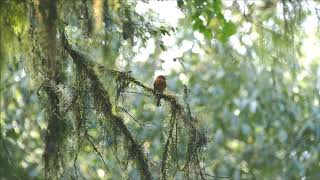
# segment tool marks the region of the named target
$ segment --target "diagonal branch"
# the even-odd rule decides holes
[[[150,173],[147,160],[143,153],[142,149],[133,137],[128,128],[124,123],[122,118],[112,113],[113,106],[110,101],[109,93],[103,86],[93,68],[97,65],[87,59],[84,54],[74,49],[69,43],[63,32],[62,34],[62,41],[64,48],[70,55],[77,67],[83,69],[90,83],[90,90],[94,99],[95,106],[98,111],[102,112],[107,119],[111,122],[112,126],[118,128],[124,136],[128,143],[127,147],[129,154],[136,160],[142,179],[151,179],[151,173]],[[119,79],[124,80],[129,83],[141,87],[145,92],[154,96],[158,96],[171,105],[171,112],[175,112],[175,117],[181,119],[189,134],[190,134],[186,157],[187,160],[184,168],[190,167],[191,164],[194,164],[198,167],[200,167],[200,162],[196,162],[194,158],[198,156],[199,149],[203,147],[206,143],[206,136],[197,129],[197,119],[191,115],[189,104],[184,105],[180,104],[175,96],[168,94],[157,94],[154,89],[147,86],[130,75],[130,72],[123,72],[111,69],[108,69],[98,64],[98,70],[104,70],[114,75]]]
[[[103,157],[99,151],[95,146],[91,139],[91,137],[86,130],[85,135],[86,139],[88,140],[94,150],[98,155],[102,161],[107,171],[110,172],[109,168],[108,168],[106,163]]]
[[[87,61],[84,55],[77,51],[72,48],[69,44],[66,38],[64,33],[62,33],[62,44],[64,48],[69,54],[77,67],[85,72],[85,76],[89,79],[90,85],[90,90],[93,97],[95,106],[97,110],[101,112],[110,122],[113,126],[118,128],[121,132],[128,143],[126,144],[128,152],[132,155],[132,158],[136,160],[140,174],[142,179],[152,179],[151,173],[150,173],[147,160],[143,153],[141,146],[135,140],[127,127],[124,123],[124,120],[120,117],[116,115],[112,112],[112,104],[111,104],[108,92],[103,86],[97,75],[94,70],[93,65],[90,61]]]

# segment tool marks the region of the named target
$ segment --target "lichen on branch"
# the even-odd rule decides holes
[[[119,97],[119,92],[123,92],[130,84],[140,87],[146,92],[154,96],[159,96],[155,91],[138,80],[131,76],[129,72],[123,72],[106,68],[101,65],[97,65],[88,59],[85,55],[78,51],[70,45],[64,33],[62,33],[62,41],[64,49],[68,52],[78,69],[82,69],[86,77],[89,81],[90,87],[90,91],[93,97],[96,110],[102,113],[109,122],[111,122],[112,126],[120,131],[125,140],[126,149],[130,155],[136,162],[141,175],[145,179],[151,179],[152,176],[149,170],[148,162],[139,144],[135,139],[125,124],[123,119],[112,112],[113,105],[110,99],[109,93],[103,85],[95,71],[95,67],[97,66],[101,69],[107,71],[115,76],[119,88],[117,93]],[[186,128],[189,135],[187,151],[185,155],[185,165],[183,169],[174,168],[180,171],[184,171],[191,174],[190,169],[193,166],[199,169],[201,175],[203,170],[198,159],[198,154],[201,148],[207,144],[205,135],[199,129],[197,123],[197,119],[191,115],[190,107],[185,99],[185,104],[180,104],[175,96],[167,94],[162,94],[160,97],[166,102],[170,104],[171,114],[172,112],[171,119],[169,136],[166,144],[164,148],[161,169],[161,178],[165,180],[168,175],[166,170],[169,159],[169,153],[178,152],[176,144],[178,134],[172,132],[178,132],[176,129],[178,128],[176,122],[181,121],[182,126]]]

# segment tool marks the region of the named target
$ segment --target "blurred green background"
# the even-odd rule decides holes
[[[298,0],[272,0],[268,1],[232,0],[202,0],[152,1],[89,0],[71,1],[57,1],[56,8],[59,20],[64,23],[68,38],[93,61],[109,68],[124,71],[131,71],[132,76],[151,87],[156,76],[160,74],[166,75],[168,85],[166,93],[174,95],[183,103],[184,84],[190,89],[189,102],[193,114],[199,121],[199,128],[208,136],[208,142],[205,148],[201,150],[201,164],[210,179],[226,177],[232,179],[320,179],[320,68],[319,64],[320,52],[319,36],[320,10],[320,3],[316,1]],[[0,66],[1,74],[0,90],[1,94],[0,137],[0,179],[44,179],[43,157],[44,149],[44,138],[47,126],[45,104],[37,94],[42,78],[35,70],[42,58],[37,53],[36,40],[43,40],[42,31],[31,32],[38,24],[34,22],[38,12],[34,10],[39,1],[23,0],[1,0],[0,5]],[[70,133],[67,138],[66,157],[62,170],[61,179],[140,179],[135,165],[124,160],[127,156],[121,147],[114,148],[112,135],[108,134],[100,123],[102,117],[89,105],[85,107],[88,122],[87,129],[104,158],[110,171],[106,170],[100,158],[92,149],[90,144],[85,142],[79,150],[72,134],[76,133],[72,121],[73,115],[66,114]],[[156,108],[154,97],[146,96],[141,88],[130,86],[116,101],[115,79],[101,72],[100,77],[115,103],[127,110],[130,114],[119,111],[134,137],[141,143],[150,164],[150,168],[155,178],[159,177],[160,172],[159,167],[167,133],[170,106],[162,101],[162,108]],[[169,171],[171,179],[184,179],[183,172],[174,173]],[[74,79],[69,73],[65,78],[67,84],[72,84]],[[141,122],[150,126],[145,127],[140,125],[132,119],[130,115]],[[77,154],[77,175],[74,169],[75,154]],[[179,152],[185,151],[186,147],[178,143]],[[64,95],[67,103],[70,93],[67,88]],[[70,69],[73,65],[66,61],[64,65]],[[187,134],[180,133],[182,143]],[[115,155],[114,150],[118,153],[120,159]]]

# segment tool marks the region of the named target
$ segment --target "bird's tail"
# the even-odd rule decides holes
[[[157,99],[157,107],[160,107],[161,105],[161,98],[159,96]]]
[[[159,95],[157,98],[157,106],[160,107],[161,105],[161,97]]]

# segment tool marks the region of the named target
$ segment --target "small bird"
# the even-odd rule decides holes
[[[163,75],[159,75],[154,82],[153,87],[154,85],[154,89],[157,95],[158,95],[157,98],[157,105],[158,107],[161,106],[160,99],[161,101],[161,97],[159,95],[161,94],[162,95],[167,85],[166,84],[166,79]]]

